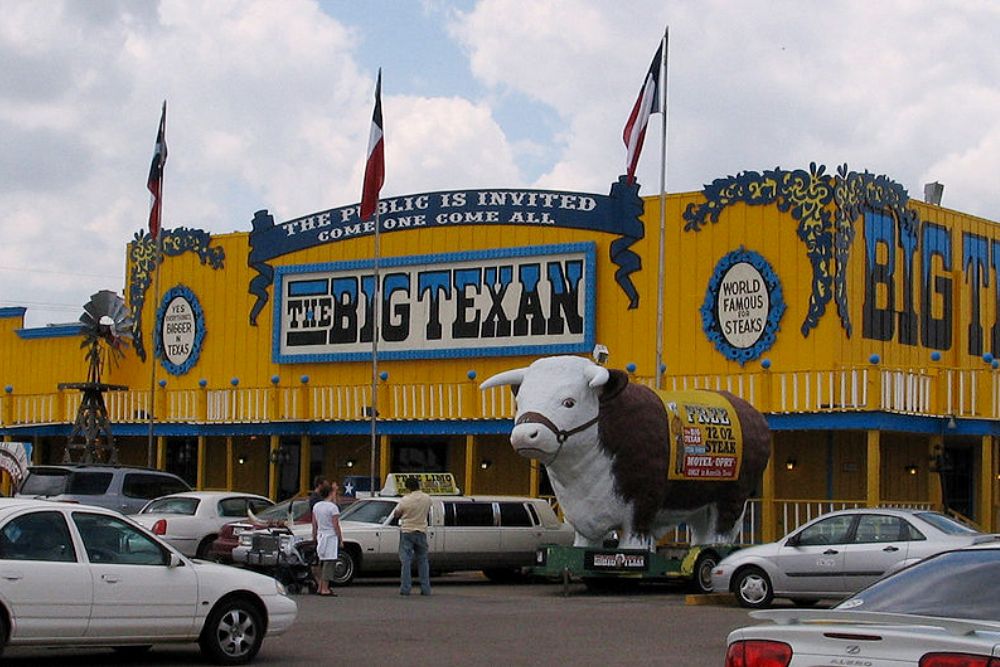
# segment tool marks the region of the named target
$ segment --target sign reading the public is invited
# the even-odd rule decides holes
[[[405,359],[480,356],[543,355],[589,352],[593,348],[595,315],[595,243],[580,243],[420,256],[384,258],[379,261],[379,330],[378,353],[380,359]],[[374,263],[362,261],[280,267],[275,270],[275,290],[273,356],[277,363],[369,360],[372,353],[375,282]]]

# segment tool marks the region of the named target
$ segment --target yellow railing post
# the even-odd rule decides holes
[[[0,423],[6,426],[12,424],[13,404],[13,398],[12,394],[13,388],[11,385],[5,385],[2,397],[0,397]]]
[[[205,380],[201,380],[199,383],[200,390],[197,395],[196,401],[197,401],[196,411],[198,421],[203,423],[207,422],[208,416],[208,408],[207,404],[208,400],[207,384]]]
[[[975,414],[982,417],[991,417],[993,412],[992,405],[992,380],[993,372],[981,369],[974,372],[977,392],[976,397],[976,403],[973,407]]]
[[[300,380],[299,392],[300,396],[299,414],[294,417],[308,421],[311,417],[312,412],[310,388],[308,384],[309,378],[304,374]]]

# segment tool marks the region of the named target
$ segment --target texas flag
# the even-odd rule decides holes
[[[372,122],[360,209],[360,219],[365,222],[375,214],[381,188],[384,182],[384,153],[383,124],[381,104],[381,68],[378,73],[375,95],[375,103]]]
[[[663,50],[663,40],[656,52],[646,76],[640,89],[639,94],[624,129],[623,137],[627,150],[626,165],[628,183],[634,182],[634,176],[642,147],[650,115],[662,111],[660,99],[662,84],[661,65]]]
[[[162,190],[164,167],[167,157],[167,146],[165,142],[165,125],[166,103],[164,100],[153,155],[147,182],[147,188],[151,194],[151,200],[148,224],[151,237],[157,240],[160,230],[161,224]]]

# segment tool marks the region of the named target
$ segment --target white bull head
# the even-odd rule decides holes
[[[511,433],[511,445],[522,456],[539,460],[549,466],[562,454],[564,445],[572,435],[587,433],[583,438],[591,444],[596,443],[600,388],[608,382],[610,372],[586,359],[573,356],[562,356],[539,359],[526,368],[505,371],[489,378],[481,384],[480,389],[512,384],[516,397],[517,409],[514,428]]]

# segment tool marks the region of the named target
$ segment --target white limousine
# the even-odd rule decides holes
[[[546,500],[532,497],[439,495],[433,494],[429,519],[428,542],[432,573],[466,570],[480,570],[493,581],[512,580],[533,565],[537,547],[548,544],[571,545],[575,536],[572,527],[559,519]],[[389,518],[401,498],[396,489],[402,487],[406,475],[390,475],[381,495],[357,500],[340,515],[344,540],[334,585],[348,585],[355,577],[365,575],[398,574],[400,566],[398,552],[400,531],[396,521]],[[267,529],[242,532],[239,545],[232,552],[234,562],[259,566],[273,565],[281,556],[273,552],[275,541]],[[311,541],[311,524],[294,524],[282,547],[288,549],[289,542],[301,544]],[[424,475],[419,475],[427,492],[458,493],[454,486],[425,484]]]

